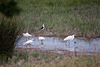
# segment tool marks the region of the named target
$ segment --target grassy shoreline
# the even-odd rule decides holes
[[[100,37],[100,18],[99,20],[100,14],[100,4],[99,6],[100,1],[96,0],[86,1],[88,0],[83,1],[83,0],[70,0],[72,1],[68,0],[69,1],[65,0],[41,0],[43,1],[39,0],[22,0],[18,1],[20,6],[23,10],[20,16],[17,17],[21,18],[19,20],[19,22],[26,24],[23,27],[23,32],[26,32],[27,30],[31,33],[33,33],[37,35],[37,34],[40,35],[66,35],[75,34],[77,36],[92,37],[92,36],[96,37],[96,36]],[[45,26],[45,30],[41,32],[41,31],[38,30],[41,28],[42,24],[46,25]],[[73,2],[75,1],[75,3]],[[70,4],[71,2],[71,6]]]
[[[67,54],[63,55],[54,53],[50,53],[48,52],[49,53],[42,52],[38,50],[26,50],[28,51],[24,50],[15,50],[14,53],[13,57],[11,58],[13,59],[8,59],[10,60],[6,63],[2,63],[2,65],[0,65],[0,67],[90,67],[88,66],[93,67],[99,67],[100,65],[100,61],[99,63],[100,57],[100,55],[90,55],[92,56],[81,55],[76,57],[74,56],[68,56]]]

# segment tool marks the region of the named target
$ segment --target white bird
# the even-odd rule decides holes
[[[27,38],[26,41],[27,39],[28,41],[29,37],[33,36],[27,32],[22,34],[24,35],[23,36]]]
[[[23,45],[27,47],[28,45],[30,48],[31,44],[34,40],[33,39],[31,40],[26,41]]]
[[[23,33],[23,36],[26,37],[31,37],[32,35],[27,32],[28,33]]]
[[[40,30],[44,30],[45,26],[44,25],[44,23],[41,28],[40,29]]]
[[[74,39],[75,37],[75,35],[71,35],[69,36],[65,38],[64,37],[64,41],[70,41]]]
[[[45,38],[43,37],[39,37],[39,40],[41,40],[41,44],[43,44],[43,40],[45,40]]]
[[[70,36],[72,35],[69,36],[64,39],[64,41],[73,40],[75,37],[75,35]]]

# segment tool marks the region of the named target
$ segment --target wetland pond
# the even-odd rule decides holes
[[[39,37],[28,38],[30,39],[28,40],[33,39],[35,40],[32,42],[30,47],[28,45],[27,47],[23,46],[24,42],[28,41],[25,39],[27,38],[21,37],[23,38],[20,38],[16,45],[16,48],[33,48],[36,49],[34,48],[38,49],[37,48],[44,51],[50,51],[59,53],[63,53],[61,54],[66,53],[63,51],[67,51],[65,50],[72,52],[76,51],[77,52],[85,52],[86,55],[89,55],[94,52],[99,53],[100,53],[100,38],[94,38],[96,39],[92,38],[91,39],[85,38],[75,38],[74,40],[70,41],[70,45],[68,47],[65,45],[68,45],[68,43],[63,41],[63,38],[57,37],[45,37],[45,40],[44,40],[42,45],[41,42],[38,38]]]

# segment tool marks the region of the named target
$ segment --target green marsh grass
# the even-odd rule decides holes
[[[88,0],[90,1],[84,0],[41,0],[43,1],[39,0],[22,0],[18,1],[21,8],[23,8],[23,11],[19,17],[21,18],[20,22],[24,21],[23,22],[25,23],[25,27],[24,31],[28,30],[33,33],[36,34],[49,35],[50,32],[52,36],[53,35],[67,35],[72,34],[86,36],[99,36],[100,31],[99,28],[100,30],[99,24],[100,26],[100,18],[99,20],[100,14],[100,7],[99,5],[100,1],[98,0]],[[39,29],[41,28],[42,24],[45,24],[46,28],[43,33],[38,32]]]
[[[5,29],[4,34],[1,34],[4,36],[5,34],[14,33],[16,34],[11,35],[8,39],[12,39],[12,42],[9,42],[9,40],[7,40],[3,46],[7,46],[7,49],[13,48],[13,49],[10,50],[10,53],[8,53],[9,51],[5,53],[6,49],[2,49],[4,50],[2,55],[0,55],[0,58],[5,58],[7,54],[8,56],[12,55],[14,56],[10,59],[7,60],[9,60],[8,63],[5,63],[5,61],[3,65],[0,66],[9,67],[46,67],[82,67],[99,67],[100,65],[100,61],[99,63],[100,57],[99,55],[92,56],[91,58],[86,56],[81,56],[77,57],[71,56],[73,57],[67,57],[66,55],[50,54],[43,53],[39,52],[35,52],[33,51],[30,55],[30,52],[23,51],[17,52],[13,55],[13,50],[14,48],[13,46],[17,35],[16,30],[19,30],[19,28],[23,29],[23,31],[21,31],[21,33],[27,31],[27,30],[32,33],[45,35],[46,34],[52,33],[52,35],[67,35],[72,34],[86,36],[100,36],[100,4],[99,6],[100,2],[99,0],[88,0],[90,1],[84,0],[85,1],[81,0],[15,0],[18,1],[20,6],[23,10],[23,11],[18,18],[21,18],[16,20],[21,23],[17,25],[19,26],[16,26],[17,22],[16,24],[12,21],[17,21],[10,19],[12,20],[7,20],[3,22],[9,22],[3,25],[5,25],[3,29],[3,26],[1,26],[0,27],[2,27],[2,30]],[[46,27],[43,33],[41,33],[38,31],[42,24],[45,24]],[[0,41],[0,44],[1,46],[3,42],[4,44],[5,39],[2,39],[0,38],[2,41]],[[12,31],[7,30],[9,29],[12,29]],[[2,32],[1,30],[0,28],[0,32]],[[2,22],[1,19],[0,22]],[[14,37],[14,39],[11,38]],[[9,47],[11,46],[12,44],[12,47]],[[25,25],[22,24],[24,23]],[[7,44],[10,44],[10,46],[9,45]],[[9,26],[10,24],[10,28]],[[1,37],[3,38],[5,37]],[[1,64],[1,60],[0,62]],[[23,26],[20,26],[21,25]]]

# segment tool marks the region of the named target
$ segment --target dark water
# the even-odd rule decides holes
[[[38,48],[42,50],[57,50],[59,54],[60,53],[62,52],[59,50],[63,50],[74,51],[76,47],[76,51],[79,52],[86,51],[87,53],[90,52],[95,52],[93,51],[100,53],[100,38],[90,39],[83,38],[85,39],[81,38],[75,38],[74,40],[70,41],[70,45],[68,47],[65,45],[68,45],[68,43],[63,41],[63,39],[58,37],[45,37],[45,40],[43,41],[43,45],[41,45],[41,41],[37,38],[39,37],[33,37],[35,38],[31,38],[28,40],[32,39],[36,40],[31,43],[31,47],[26,46],[28,47],[27,48]],[[16,47],[26,48],[24,45],[23,47],[23,43],[26,42],[26,38],[21,38],[18,42]]]

